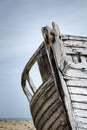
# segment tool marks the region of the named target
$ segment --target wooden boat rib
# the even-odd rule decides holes
[[[58,27],[55,23],[52,23],[52,28],[51,28],[47,26],[42,28],[42,32],[44,40],[43,42],[34,54],[26,65],[22,74],[22,78],[21,81],[23,90],[25,93],[28,99],[34,124],[37,130],[86,130],[87,128],[87,38],[78,36],[64,35],[60,34],[60,31]],[[37,62],[42,79],[43,82],[39,88],[37,90],[29,74],[30,70],[35,63],[36,62]],[[32,90],[33,94],[33,96],[27,88],[26,83],[27,82],[28,82]]]

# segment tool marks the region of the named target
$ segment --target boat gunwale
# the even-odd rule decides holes
[[[41,44],[32,56],[27,63],[24,68],[24,69],[22,73],[21,80],[21,85],[23,90],[25,94],[26,95],[27,95],[25,91],[24,91],[26,84],[26,76],[28,72],[29,72],[33,65],[37,60],[37,58],[40,52],[45,46],[44,42],[41,43]],[[62,40],[63,41],[69,41],[67,40],[74,41],[72,40],[79,41],[87,41],[87,37],[81,36],[71,35],[67,35],[61,34]],[[43,85],[45,83],[42,83],[39,87]],[[38,89],[37,88],[37,90],[38,90]],[[37,91],[36,90],[36,92],[37,92]]]

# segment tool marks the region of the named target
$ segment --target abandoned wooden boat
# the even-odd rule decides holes
[[[58,27],[55,23],[52,23],[52,28],[51,28],[47,26],[42,28],[42,32],[44,40],[43,42],[28,62],[25,67],[22,74],[22,78],[21,81],[23,90],[28,99],[34,124],[37,130],[87,130],[87,37],[74,36],[61,34]],[[38,89],[37,90],[30,76],[30,71],[32,67],[37,61],[43,83],[40,85]],[[28,84],[25,82],[28,82],[33,92],[33,96],[26,86]]]

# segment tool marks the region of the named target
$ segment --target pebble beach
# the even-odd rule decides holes
[[[0,120],[0,130],[36,130],[34,126],[32,121],[12,121],[4,120],[6,121]]]

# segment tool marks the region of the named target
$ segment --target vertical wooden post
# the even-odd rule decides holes
[[[61,36],[59,28],[55,23],[52,23],[53,29],[51,29],[47,26],[43,28],[42,29],[43,36],[45,41],[45,44],[50,54],[50,48],[52,48],[54,55],[56,61],[59,69],[63,70],[66,64],[66,57],[65,59],[66,56],[63,45],[61,38]]]
[[[36,92],[36,88],[32,79],[29,74],[26,74],[26,78],[34,94]]]
[[[61,37],[60,31],[58,25],[54,23],[52,23],[53,29],[53,30],[55,33],[55,43],[52,45],[53,51],[55,54],[55,58],[57,62],[57,64],[60,70],[63,70],[66,64],[66,56],[63,44]]]
[[[52,76],[51,70],[48,58],[47,56],[45,46],[41,51],[41,52],[38,57],[38,60],[37,60],[39,68],[43,82],[47,81],[50,77],[51,76]]]
[[[29,91],[26,86],[22,87],[25,89],[23,89],[26,96],[29,102],[29,104],[32,98],[32,95]]]

